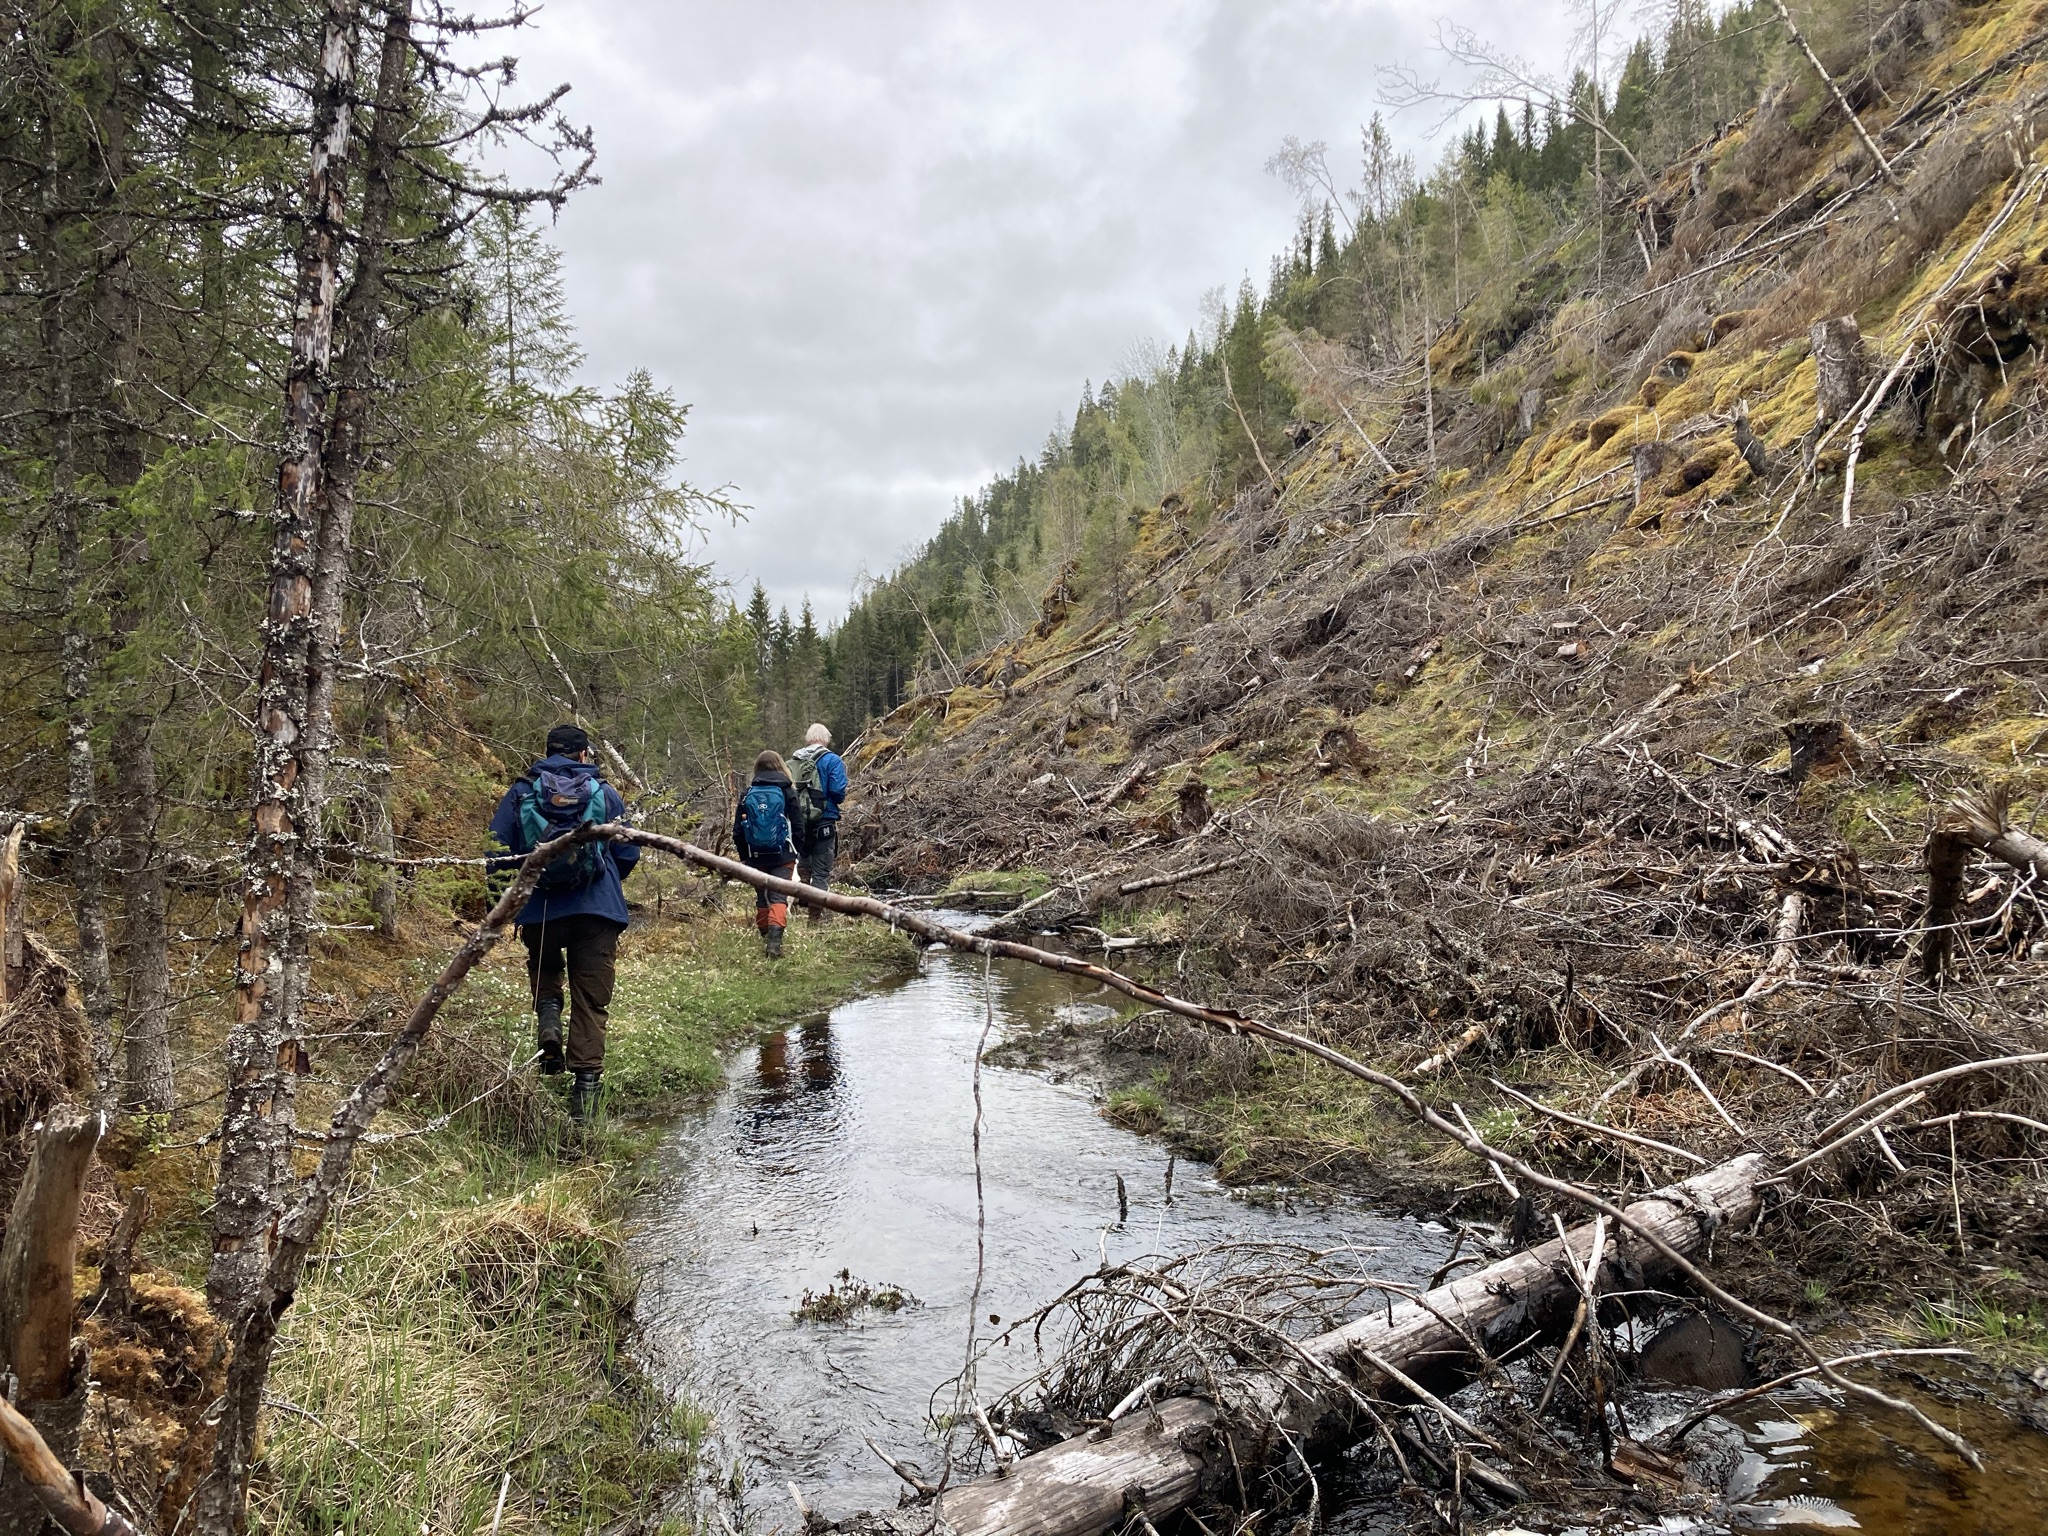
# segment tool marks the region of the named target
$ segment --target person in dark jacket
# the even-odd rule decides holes
[[[837,837],[842,805],[848,789],[848,774],[842,758],[831,750],[831,731],[824,723],[814,723],[808,728],[805,747],[792,755],[791,768],[806,815],[806,838],[798,844],[798,878],[820,889],[827,889],[837,857]],[[823,921],[827,915],[823,907],[809,906],[806,914],[813,923]]]
[[[568,1110],[579,1125],[596,1112],[604,1063],[609,1007],[615,987],[617,943],[629,920],[622,884],[636,866],[640,851],[636,845],[593,842],[557,859],[516,919],[527,953],[529,982],[536,1012],[540,1069],[544,1074],[573,1073]],[[615,821],[625,817],[623,797],[600,778],[585,730],[565,723],[548,732],[545,755],[507,789],[490,824],[492,838],[518,857],[580,821]],[[563,1024],[565,974],[571,1003],[565,1049]]]
[[[751,784],[736,806],[733,830],[734,846],[747,865],[785,880],[793,878],[805,829],[803,808],[782,756],[767,749],[756,760]],[[757,887],[757,923],[768,958],[780,958],[788,919],[787,897]]]

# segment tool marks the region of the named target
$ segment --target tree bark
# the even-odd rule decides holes
[[[13,1000],[25,982],[24,924],[25,920],[25,885],[20,863],[20,851],[26,823],[17,823],[0,844],[0,1008]]]
[[[121,792],[117,822],[124,894],[126,993],[122,1105],[149,1114],[169,1114],[177,1101],[170,1026],[172,998],[165,889],[157,828],[160,801],[151,719],[138,711],[126,713],[113,742],[112,763]]]
[[[311,90],[311,148],[294,297],[295,317],[284,401],[284,445],[273,512],[273,545],[255,713],[254,803],[239,931],[234,1025],[227,1044],[227,1068],[208,1295],[215,1314],[232,1327],[254,1303],[261,1286],[292,1143],[299,1055],[296,951],[311,937],[291,923],[290,891],[305,854],[299,786],[313,602],[318,486],[328,394],[337,275],[343,241],[358,16],[356,0],[326,0],[317,71]],[[241,1489],[202,1488],[199,1516],[203,1530],[224,1533],[238,1527],[243,1513]]]
[[[308,655],[306,738],[301,754],[305,853],[293,891],[294,921],[311,925],[316,874],[323,848],[328,771],[335,743],[334,706],[339,639],[347,586],[357,488],[373,420],[390,222],[394,206],[394,173],[412,78],[411,0],[387,0],[373,115],[363,153],[364,197],[352,278],[337,309],[335,338],[337,362],[332,414],[323,449],[319,496],[319,539],[313,585],[314,613]],[[293,955],[302,970],[311,963],[309,944]],[[304,992],[303,974],[295,989]]]
[[[72,1349],[77,1223],[85,1176],[104,1123],[99,1113],[64,1105],[47,1115],[14,1200],[4,1243],[0,1243],[0,1368],[15,1378],[14,1402],[61,1458],[75,1455],[84,1412],[89,1371]],[[0,1471],[0,1531],[33,1531],[41,1527],[43,1506],[14,1467]]]
[[[114,1000],[105,915],[106,862],[92,733],[93,648],[87,624],[92,601],[85,578],[86,511],[77,491],[77,414],[73,397],[72,316],[67,300],[75,280],[65,261],[66,187],[69,180],[54,106],[47,106],[44,128],[44,204],[38,255],[43,297],[40,317],[42,354],[46,371],[45,402],[59,598],[65,608],[60,640],[60,677],[65,711],[66,813],[81,1000],[90,1026],[96,1082],[103,1092],[111,1088]],[[76,38],[60,15],[51,22],[64,33],[45,40],[52,57],[63,57],[76,47]]]
[[[108,496],[117,585],[110,602],[115,638],[132,653],[144,624],[148,599],[141,591],[151,554],[147,535],[123,516],[119,497],[139,481],[145,463],[134,383],[141,376],[140,303],[126,188],[132,170],[128,151],[134,104],[135,47],[118,26],[107,26],[95,36],[95,91],[97,244],[101,253],[96,289],[100,390],[97,406],[101,472]],[[176,1098],[169,1044],[170,974],[165,894],[156,830],[160,808],[148,657],[115,723],[109,755],[114,777],[115,845],[124,906],[123,956],[125,973],[124,1065],[117,1095],[111,1064],[102,1080],[102,1108],[118,1102],[149,1112],[168,1112]]]
[[[8,1475],[19,1478],[50,1520],[70,1536],[138,1536],[134,1528],[123,1516],[105,1506],[78,1475],[68,1471],[34,1423],[0,1398],[0,1440],[13,1460]],[[9,1526],[9,1530],[34,1529],[25,1519],[21,1525]]]
[[[323,1182],[336,1155],[344,1171],[355,1147],[338,1111],[320,1168],[287,1209],[296,1075],[308,1065],[301,1029],[310,965],[328,768],[334,745],[333,704],[355,501],[373,390],[393,181],[413,67],[410,0],[387,0],[374,113],[364,150],[365,194],[351,283],[336,303],[346,173],[355,148],[350,107],[359,0],[328,0],[307,200],[311,216],[300,266],[300,319],[287,391],[288,451],[280,472],[278,527],[258,738],[259,794],[238,987],[237,1041],[231,1043],[230,1117],[224,1125],[221,1188],[230,1188],[230,1131],[235,1137],[233,1225],[217,1219],[212,1294],[234,1342],[213,1463],[198,1495],[199,1526],[211,1536],[230,1536],[246,1524],[246,1492],[277,1328],[335,1189]],[[337,341],[341,363],[328,388]]]
[[[1591,1223],[1569,1232],[1569,1245],[1554,1240],[1303,1343],[1303,1353],[1332,1373],[1320,1390],[1274,1376],[1250,1376],[1236,1385],[1297,1443],[1349,1426],[1354,1411],[1348,1387],[1382,1399],[1413,1400],[1412,1383],[1435,1395],[1453,1390],[1483,1368],[1473,1344],[1495,1358],[1521,1339],[1566,1327],[1580,1296],[1570,1269],[1583,1270],[1594,1239]],[[1290,1453],[1288,1440],[1254,1425],[1233,1428],[1210,1403],[1179,1397],[1126,1415],[1101,1439],[1093,1431],[1010,1465],[1005,1472],[949,1491],[937,1502],[946,1527],[964,1536],[1089,1536],[1121,1526],[1135,1507],[1156,1523],[1226,1477],[1232,1464],[1252,1465]],[[1745,1222],[1756,1211],[1764,1158],[1752,1153],[1634,1202],[1627,1214],[1681,1252],[1697,1252],[1720,1227]],[[1606,1249],[1600,1289],[1636,1289],[1669,1270],[1647,1245],[1630,1246],[1625,1233]]]
[[[388,684],[377,678],[367,684],[362,754],[370,766],[366,837],[371,851],[379,857],[370,898],[379,936],[387,940],[396,939],[398,919],[398,878],[395,864],[396,848],[390,808],[391,776],[391,718]]]

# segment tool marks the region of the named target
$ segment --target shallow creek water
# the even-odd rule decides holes
[[[658,1379],[716,1415],[724,1442],[745,1447],[759,1480],[788,1506],[780,1484],[792,1479],[828,1514],[894,1505],[900,1485],[863,1442],[864,1435],[935,1472],[938,1452],[925,1433],[935,1389],[961,1369],[977,1264],[972,1065],[992,1001],[996,1032],[1075,1009],[1077,1019],[1106,1009],[1063,976],[999,961],[985,991],[982,961],[933,952],[907,984],[765,1037],[734,1056],[725,1090],[679,1125],[660,1153],[660,1186],[639,1211],[636,1250],[646,1275],[637,1309],[647,1358]],[[1186,1252],[1232,1238],[1358,1247],[1377,1271],[1402,1280],[1425,1279],[1450,1242],[1443,1228],[1341,1202],[1302,1202],[1226,1191],[1203,1165],[1178,1164],[1171,1206],[1165,1200],[1166,1150],[1103,1119],[1085,1087],[990,1064],[982,1072],[986,1257],[979,1332],[1042,1304],[1108,1259]],[[793,1320],[805,1291],[820,1292],[841,1273],[910,1290],[921,1304],[892,1314],[865,1312],[844,1326]],[[980,1402],[1037,1368],[1027,1339],[987,1357],[977,1371]],[[1128,1190],[1129,1219],[1118,1229],[1117,1175]]]
[[[826,1515],[894,1505],[900,1485],[863,1441],[936,1472],[940,1453],[927,1431],[937,1389],[962,1368],[977,1261],[972,1060],[992,1016],[991,1045],[1017,1027],[1103,1016],[1110,1010],[1067,978],[1005,962],[985,974],[981,960],[933,952],[905,984],[771,1034],[733,1054],[724,1090],[679,1122],[658,1155],[655,1186],[638,1209],[634,1254],[645,1275],[637,1310],[646,1365],[668,1390],[714,1414],[719,1443],[746,1456],[762,1530],[795,1523],[782,1485],[793,1480]],[[981,1076],[985,1242],[979,1336],[1049,1300],[1104,1261],[1191,1251],[1225,1240],[1278,1240],[1359,1251],[1363,1266],[1400,1281],[1424,1280],[1448,1253],[1450,1235],[1437,1224],[1375,1214],[1362,1204],[1226,1191],[1202,1165],[1179,1164],[1168,1204],[1165,1149],[1105,1121],[1085,1085],[985,1063]],[[1899,1426],[1872,1424],[1810,1393],[1763,1401],[1718,1432],[1732,1509],[1715,1521],[1666,1527],[1689,1531],[1855,1528],[1918,1533],[2048,1532],[2048,1442],[1986,1414],[1968,1427],[1996,1439],[1991,1477],[1957,1477]],[[846,1325],[799,1322],[792,1315],[807,1292],[821,1292],[843,1273],[908,1289],[920,1303],[893,1313],[862,1312]],[[1026,1340],[983,1358],[976,1397],[984,1403],[1038,1366]],[[1679,1417],[1691,1396],[1675,1392],[1638,1432]],[[1362,1508],[1338,1526],[1362,1533],[1382,1526]],[[1118,1227],[1117,1175],[1128,1189],[1129,1218]]]

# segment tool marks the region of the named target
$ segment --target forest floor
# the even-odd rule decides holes
[[[643,917],[622,944],[601,1127],[580,1138],[565,1117],[565,1077],[542,1079],[528,1065],[532,1032],[519,944],[504,942],[450,1004],[393,1110],[382,1117],[291,1312],[272,1387],[274,1412],[255,1493],[256,1518],[268,1528],[412,1535],[492,1529],[503,1489],[502,1530],[588,1529],[660,1521],[664,1493],[693,1476],[706,1418],[651,1387],[629,1349],[636,1282],[623,1242],[640,1169],[676,1109],[721,1082],[723,1049],[761,1027],[814,1013],[887,982],[915,963],[904,938],[874,924],[797,925],[779,966],[761,958],[749,898],[700,890],[659,920]],[[202,1291],[207,1258],[207,1151],[166,1135],[155,1148],[109,1146],[116,1181],[150,1188],[153,1208],[137,1284],[141,1338],[96,1340],[108,1428],[120,1428],[132,1482],[175,1493],[177,1463],[192,1467],[210,1367]],[[327,1045],[321,1069],[339,1079],[443,958],[429,937],[411,933],[392,945],[354,934],[326,974],[349,979],[350,995],[333,1003],[362,1038]],[[193,1038],[190,1082],[214,1066],[217,1042]],[[96,1278],[96,1252],[88,1240],[80,1279]],[[158,1467],[136,1467],[138,1445],[157,1452]]]

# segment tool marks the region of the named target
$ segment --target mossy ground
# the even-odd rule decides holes
[[[571,1133],[559,1102],[565,1081],[504,1069],[532,1052],[519,946],[504,943],[445,1011],[438,1040],[376,1129],[395,1138],[363,1150],[351,1185],[290,1311],[270,1390],[276,1400],[255,1492],[255,1518],[273,1530],[398,1535],[489,1530],[504,1485],[504,1531],[642,1529],[661,1525],[665,1495],[688,1478],[707,1421],[650,1388],[627,1350],[635,1282],[622,1242],[637,1164],[676,1107],[720,1082],[722,1048],[756,1029],[816,1011],[886,981],[915,961],[907,940],[874,923],[796,924],[778,965],[761,956],[748,896],[729,892],[712,906],[687,905],[685,918],[637,927],[624,939],[608,1057],[606,1122],[585,1142]],[[165,1190],[149,1256],[197,1288],[205,1276],[204,1175],[192,1152],[137,1152],[131,1175]],[[395,986],[439,962],[422,943],[399,955],[362,942],[363,967]],[[472,1084],[503,1087],[439,1125],[446,1110],[474,1096]]]

